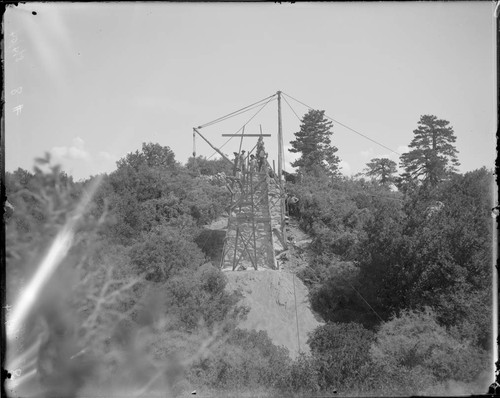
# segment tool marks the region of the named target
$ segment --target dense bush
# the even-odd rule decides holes
[[[227,175],[231,175],[233,171],[232,165],[223,158],[213,159],[208,159],[202,156],[195,157],[197,158],[191,157],[189,158],[186,164],[186,168],[195,175],[215,176],[218,173],[224,172]]]
[[[170,278],[162,288],[167,314],[178,321],[178,326],[185,330],[192,330],[201,325],[210,328],[215,324],[219,324],[236,320],[245,313],[244,308],[236,306],[239,296],[235,293],[229,293],[225,291],[226,277],[219,269],[215,268],[209,264],[205,264],[194,272],[186,270],[178,275]]]
[[[195,243],[187,239],[180,233],[174,234],[171,229],[165,229],[145,234],[143,240],[137,243],[130,248],[130,257],[132,262],[137,268],[137,273],[145,273],[147,280],[158,282],[165,282],[173,276],[183,270],[188,269],[197,269],[204,261],[204,255]]]
[[[463,175],[455,174],[438,184],[406,184],[405,196],[390,191],[388,187],[372,181],[318,178],[308,175],[288,185],[289,191],[299,198],[299,222],[313,237],[310,265],[298,274],[310,288],[311,305],[326,321],[343,323],[358,322],[378,336],[367,361],[352,373],[351,391],[386,394],[445,391],[453,380],[462,379],[472,387],[489,363],[484,354],[491,344],[491,298],[490,265],[491,239],[490,195],[492,174],[483,168]],[[393,333],[411,341],[412,346],[405,346],[386,335],[391,327],[398,330]],[[378,350],[383,341],[388,352],[387,358],[400,358],[399,362],[384,362]],[[391,351],[399,346],[406,359]],[[321,356],[316,350],[313,360],[318,361]],[[333,387],[333,378],[323,384]],[[419,312],[424,308],[432,308],[427,312]]]
[[[270,390],[278,389],[284,385],[289,371],[289,362],[288,351],[284,348],[275,346],[265,332],[250,331],[235,329],[225,337],[224,343],[206,358],[196,363],[191,369],[191,374],[194,380],[215,390],[244,391],[264,388]]]
[[[301,276],[313,286],[311,297],[314,307],[326,320],[347,322],[354,321],[372,327],[407,308],[433,307],[441,324],[486,347],[490,320],[489,312],[481,309],[490,307],[490,267],[486,266],[491,250],[491,227],[490,206],[491,175],[485,168],[461,175],[456,175],[434,187],[426,185],[416,186],[404,197],[373,181],[340,179],[331,180],[305,176],[300,183],[289,184],[289,191],[300,199],[300,223],[314,238],[311,248],[313,257],[308,269],[301,272]],[[351,275],[346,278],[338,273],[345,261],[353,264]],[[439,210],[432,210],[436,203],[441,203]]]
[[[400,315],[381,325],[377,335],[376,340],[371,349],[371,355],[375,363],[390,368],[424,369],[434,380],[441,381],[452,379],[470,382],[477,378],[482,368],[482,363],[487,362],[486,352],[475,347],[471,341],[454,338],[444,327],[439,325],[433,311],[428,308],[424,311],[420,312],[405,311]]]
[[[325,325],[318,327],[309,338],[308,343],[315,358],[319,373],[320,383],[323,389],[334,388],[346,391],[355,387],[359,379],[359,375],[360,369],[370,361],[370,347],[374,338],[374,333],[355,323],[329,323]]]

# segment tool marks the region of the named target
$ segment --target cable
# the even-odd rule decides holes
[[[234,133],[232,134],[236,134],[238,133],[252,120],[262,111],[267,104],[273,100],[275,99],[271,97],[255,114],[241,127]],[[235,136],[231,137],[230,138],[228,141],[233,138]]]
[[[347,282],[351,287],[362,299],[369,307],[382,322],[384,322],[384,321],[379,315],[373,308],[364,298],[358,291],[357,288],[356,290],[348,280]]]
[[[300,122],[302,122],[301,118],[300,118],[291,105],[283,95],[283,99],[289,107],[299,121]],[[284,159],[284,155],[283,157],[283,170],[286,171],[285,164],[286,166],[286,161]]]
[[[275,99],[275,95],[268,97],[268,101],[263,105],[261,107],[246,123],[235,132],[233,136],[229,138],[226,142],[219,147],[219,150],[223,148],[228,142],[234,138],[235,138],[236,134],[237,134],[261,112],[268,103]],[[209,159],[215,155],[216,151],[208,158]]]
[[[287,104],[295,115],[299,121],[300,122],[302,122],[301,118],[298,115],[294,110],[286,99],[285,97],[282,97]]]
[[[298,115],[290,104],[283,95],[283,99],[300,122],[302,122],[302,121]],[[283,156],[283,160],[282,169],[285,173],[286,171],[286,163],[284,153]]]
[[[270,96],[252,104],[233,112],[226,115],[220,117],[212,121],[199,126],[198,128],[200,129],[214,124],[222,121],[230,117],[236,116],[236,114],[243,113],[253,108],[250,107],[258,107],[260,103],[261,103],[271,98],[276,96],[278,94],[274,94]]]
[[[295,307],[296,319],[296,328],[297,332],[298,350],[300,354],[300,343],[299,332],[299,328],[298,315],[296,298],[295,285],[295,274],[291,274],[293,275],[293,280],[294,298]]]
[[[207,126],[208,125],[214,124],[220,121],[227,118],[235,115],[241,112],[244,112],[248,110],[252,107],[257,107],[261,103],[277,95],[275,94],[272,95],[261,100],[235,111],[228,114],[220,117],[210,122],[208,122],[198,127],[198,128],[202,128]]]
[[[231,118],[232,117],[238,116],[244,113],[252,110],[261,106],[262,104],[262,102],[255,105],[254,105],[240,112],[234,113],[230,115],[229,115],[219,118],[217,121],[211,122],[199,127],[208,127],[214,125],[214,124],[222,122]]]
[[[372,139],[365,135],[346,125],[334,119],[327,115],[325,115],[325,117],[353,132],[386,149],[400,156],[401,156],[401,154],[386,146]],[[309,109],[315,109],[287,94],[282,92],[285,95],[299,103],[303,105]]]
[[[213,155],[211,155],[206,159],[209,160],[218,152],[215,151],[211,154]]]

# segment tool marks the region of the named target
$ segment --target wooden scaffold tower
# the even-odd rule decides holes
[[[273,229],[282,229],[281,210],[283,195],[279,194],[278,200],[270,197],[270,187],[275,181],[269,174],[270,169],[267,162],[262,165],[261,170],[243,167],[240,186],[237,182],[233,185],[234,191],[229,211],[228,225],[221,263],[222,270],[239,270],[264,268],[269,269],[277,269],[275,254],[275,246],[273,236]],[[275,210],[277,204],[279,209],[278,215]]]
[[[227,231],[220,266],[222,270],[236,271],[241,270],[278,269],[276,254],[286,249],[285,222],[285,200],[286,196],[281,178],[282,145],[280,92],[277,92],[278,106],[278,141],[279,147],[277,175],[267,161],[263,138],[271,136],[268,134],[244,134],[244,126],[241,134],[222,134],[223,136],[246,137],[259,137],[257,144],[246,156],[236,152],[233,162],[217,148],[210,143],[199,131],[202,126],[193,129],[193,137],[197,134],[202,138],[227,161],[233,165],[235,176],[227,178],[228,182],[227,186],[231,193],[231,202],[228,208],[228,220]],[[249,155],[256,149],[255,157],[256,161],[251,160]]]

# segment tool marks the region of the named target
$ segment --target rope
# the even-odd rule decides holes
[[[259,107],[263,104],[262,103],[258,103],[257,105],[252,106],[245,110],[240,112],[225,116],[226,117],[219,118],[221,119],[217,121],[212,123],[212,122],[205,124],[207,125],[199,126],[202,127],[209,127],[213,125],[214,124],[222,122],[231,118],[232,117],[238,116],[244,113]]]
[[[256,107],[260,106],[260,102],[261,103],[272,98],[276,96],[278,94],[274,94],[270,96],[252,104],[233,112],[218,118],[210,122],[208,122],[198,127],[198,129],[200,129],[220,122],[229,118],[248,111]]]
[[[228,142],[234,138],[235,138],[234,135],[238,134],[241,130],[245,128],[245,126],[249,124],[264,108],[267,104],[273,100],[275,96],[274,95],[270,97],[269,97],[268,101],[264,104],[261,107],[247,122],[234,133],[232,134],[235,134],[223,143],[219,148],[219,150],[223,148]],[[214,151],[214,152],[208,159],[215,155],[216,151]]]
[[[300,352],[300,347],[299,328],[298,318],[297,303],[296,299],[295,280],[295,274],[292,274],[293,276],[294,301],[295,305],[296,319],[296,328],[297,334],[298,348],[299,354]]]
[[[325,117],[353,132],[378,145],[400,156],[401,156],[401,154],[394,150],[374,140],[369,137],[350,127],[338,121],[327,115],[325,115]],[[315,109],[289,95],[282,92],[285,95],[299,103],[303,105],[309,109]]]
[[[298,115],[290,104],[284,96],[283,95],[283,99],[294,114],[301,123],[302,121]],[[283,152],[283,159],[282,169],[285,173],[286,171],[286,166],[285,155]],[[284,149],[283,147],[283,151],[284,153]]]
[[[384,322],[384,321],[379,315],[373,308],[356,289],[352,285],[348,280],[347,282],[351,287],[362,299],[369,307],[382,322]]]
[[[234,134],[238,134],[241,130],[263,110],[266,105],[274,99],[275,98],[271,98],[263,105],[262,106],[247,122],[234,133]],[[229,141],[235,137],[230,137]]]
[[[300,122],[302,122],[301,118],[298,115],[286,99],[285,97],[282,97],[292,111],[295,115],[299,121]]]

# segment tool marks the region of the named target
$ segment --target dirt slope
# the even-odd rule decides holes
[[[309,349],[306,342],[309,333],[321,324],[311,310],[309,305],[307,287],[294,274],[283,270],[279,271],[267,270],[249,270],[245,271],[230,271],[224,272],[228,278],[228,289],[240,291],[244,297],[240,303],[250,308],[247,319],[240,324],[241,328],[252,330],[265,330],[276,345],[282,345],[289,349],[291,358],[295,358],[300,351],[308,353]],[[297,333],[297,316],[298,318],[298,336]]]
[[[241,292],[243,296],[241,304],[250,308],[247,319],[238,326],[250,330],[265,330],[276,345],[282,345],[288,348],[291,357],[295,358],[300,351],[308,354],[309,348],[306,343],[309,333],[324,321],[311,311],[308,296],[308,290],[301,280],[294,275],[308,265],[308,247],[311,241],[310,237],[299,228],[296,221],[290,218],[286,233],[287,240],[289,244],[287,250],[276,255],[280,270],[260,269],[256,271],[251,268],[244,271],[223,271],[228,279],[227,290],[232,291],[236,290]],[[204,248],[205,254],[211,254],[213,264],[220,264],[220,253],[222,253],[223,239],[213,237],[224,236],[227,228],[227,217],[221,217],[206,228],[206,232],[213,235],[211,239],[203,239],[210,248]],[[298,334],[297,331],[297,317],[298,319]]]

